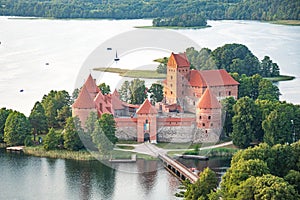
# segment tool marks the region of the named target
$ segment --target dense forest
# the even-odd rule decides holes
[[[197,14],[182,14],[184,15],[165,18],[155,18],[152,23],[154,27],[174,26],[177,27],[206,27],[207,23],[207,22],[206,18],[201,15]]]
[[[180,0],[145,0],[141,1],[133,0],[103,0],[99,1],[93,0],[29,0],[25,1],[21,0],[0,0],[0,15],[9,16],[31,16],[38,17],[61,18],[100,18],[123,19],[157,18],[159,17],[164,18],[169,17],[180,16],[187,13],[192,14],[199,14],[210,20],[227,19],[264,20],[280,20],[291,19],[296,20],[300,19],[300,0],[267,0],[263,1],[251,0]]]

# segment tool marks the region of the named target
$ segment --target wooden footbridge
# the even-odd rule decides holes
[[[163,163],[164,167],[170,172],[182,180],[188,180],[192,183],[194,183],[198,180],[199,176],[195,174],[189,169],[185,166],[179,162],[166,155],[166,152],[162,150],[151,144],[145,144],[148,149],[152,152],[152,156],[158,157]]]
[[[167,155],[159,154],[158,157],[161,161],[162,159],[163,164],[168,171],[175,175],[183,181],[188,179],[191,183],[195,183],[198,180],[199,176],[195,174],[185,166],[179,162],[175,160],[174,160],[168,156]]]

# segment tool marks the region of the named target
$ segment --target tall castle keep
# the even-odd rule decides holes
[[[122,140],[135,140],[141,143],[148,139],[152,142],[212,142],[218,140],[220,134],[222,129],[222,118],[221,105],[219,101],[230,96],[237,98],[239,83],[234,80],[225,70],[211,70],[199,71],[190,69],[190,64],[185,54],[178,54],[172,53],[167,64],[167,78],[163,81],[164,91],[164,101],[157,103],[154,107],[147,98],[142,105],[133,105],[121,101],[116,90],[111,94],[104,95],[100,91],[91,75],[90,75],[81,89],[78,97],[72,106],[72,115],[79,117],[83,127],[90,112],[97,112],[99,117],[104,113],[108,113],[113,114],[116,122],[117,128],[116,136]]]

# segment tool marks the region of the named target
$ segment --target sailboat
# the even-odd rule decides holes
[[[116,60],[116,62],[120,60],[118,57],[117,52],[116,50],[116,56],[114,60],[115,62]]]

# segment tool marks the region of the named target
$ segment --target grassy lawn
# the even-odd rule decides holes
[[[157,147],[165,149],[191,149],[196,148],[194,147],[198,144],[184,143],[159,143],[155,145],[157,146]],[[201,143],[200,146],[201,148]]]
[[[130,141],[124,140],[120,140],[117,142],[117,146],[119,144],[141,144],[136,141]]]
[[[210,27],[212,27],[208,25],[206,26],[198,26],[188,27],[172,26],[162,26],[158,27],[152,26],[136,26],[133,28],[137,28],[152,29],[176,29],[174,30],[183,29],[201,29]]]
[[[218,148],[210,149],[200,150],[198,155],[212,157],[229,157],[234,155],[240,149],[235,148],[231,148],[225,147],[227,148],[222,147]],[[190,154],[194,151],[192,150],[188,150],[190,151],[172,151],[168,152],[168,155],[172,157],[176,156],[177,155],[186,153]]]
[[[132,146],[125,146],[121,145],[123,146],[119,145],[115,145],[118,147],[116,148],[128,150],[132,150],[135,148]]]
[[[284,81],[286,81],[292,80],[296,77],[293,76],[281,75],[277,77],[266,77],[264,78],[273,82]]]
[[[156,70],[132,70],[128,69],[112,68],[95,68],[92,70],[100,71],[104,72],[117,73],[121,76],[123,77],[140,78],[157,79],[162,79],[166,78],[166,74],[161,74],[156,72]]]
[[[300,26],[300,20],[280,20],[276,21],[272,21],[271,23],[275,24],[286,25],[296,26]]]

